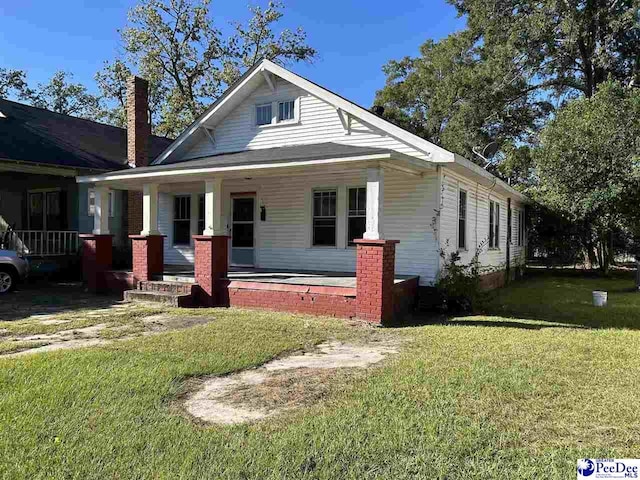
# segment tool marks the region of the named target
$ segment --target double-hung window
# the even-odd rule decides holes
[[[278,122],[291,121],[295,120],[295,100],[287,100],[289,101],[278,102]]]
[[[313,233],[312,246],[336,246],[336,212],[337,194],[336,190],[317,190],[313,192]]]
[[[191,196],[187,195],[174,197],[174,207],[173,230],[173,245],[190,245],[191,241],[190,220],[191,222]]]
[[[489,206],[489,248],[499,248],[500,222],[500,206],[498,202],[490,201]]]
[[[463,250],[467,248],[466,236],[467,194],[466,190],[459,190],[459,200],[458,223],[458,248]]]
[[[348,246],[355,246],[354,240],[363,238],[366,228],[366,187],[348,188],[348,210],[347,214],[348,220]]]
[[[524,244],[525,232],[525,214],[524,210],[520,210],[518,213],[518,238],[517,245],[519,246],[523,246]]]

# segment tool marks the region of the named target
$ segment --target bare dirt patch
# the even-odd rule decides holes
[[[316,350],[274,360],[256,369],[248,370],[224,377],[214,377],[198,381],[182,405],[190,415],[204,422],[222,424],[233,424],[264,419],[290,409],[319,402],[326,397],[333,385],[337,382],[362,375],[364,369],[381,361],[389,354],[397,353],[397,344],[387,343],[369,343],[360,345],[332,342],[319,345]]]

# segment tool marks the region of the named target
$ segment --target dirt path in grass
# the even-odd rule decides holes
[[[7,344],[15,343],[18,351],[14,351],[0,355],[0,357],[14,357],[57,350],[90,347],[108,344],[118,340],[128,340],[140,336],[152,335],[174,330],[178,330],[208,323],[214,320],[214,317],[183,316],[174,316],[162,314],[155,314],[137,319],[136,323],[128,323],[113,326],[108,323],[101,323],[82,328],[69,329],[46,334],[21,335],[5,336],[0,339]],[[37,321],[42,325],[62,325],[73,322],[69,320],[45,319]]]
[[[241,372],[224,377],[216,377],[195,381],[192,386],[192,392],[184,401],[183,406],[191,416],[208,423],[231,424],[260,420],[290,409],[318,402],[339,382],[363,375],[365,369],[383,360],[386,356],[398,352],[398,342],[373,342],[362,344],[349,344],[337,342],[319,344],[314,351],[301,353],[271,361],[258,368]]]

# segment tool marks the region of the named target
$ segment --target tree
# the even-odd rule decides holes
[[[640,0],[448,0],[467,20],[466,28],[438,42],[428,41],[422,46],[419,57],[389,62],[384,69],[387,76],[386,86],[378,93],[376,101],[384,104],[391,120],[399,122],[416,133],[474,160],[473,146],[486,144],[488,140],[495,140],[504,145],[535,145],[538,133],[554,109],[568,99],[592,96],[600,84],[610,77],[625,84],[640,84],[640,21],[637,13],[640,6]],[[510,155],[522,151],[502,149],[497,160],[508,160]]]
[[[72,74],[62,71],[58,71],[53,76],[49,82],[45,84],[40,83],[35,89],[27,88],[20,94],[20,98],[27,101],[34,106],[56,112],[61,114],[75,116],[92,120],[95,120],[98,115],[98,98],[88,93],[86,87],[78,83],[71,83]]]
[[[0,68],[0,98],[8,98],[12,93],[19,95],[23,93],[27,87],[25,71],[2,68]]]
[[[315,58],[316,51],[305,44],[306,34],[300,29],[295,31],[285,30],[276,35],[273,29],[282,16],[282,3],[270,1],[266,9],[256,7],[251,9],[252,17],[246,26],[236,23],[234,33],[225,39],[211,16],[209,0],[142,0],[129,13],[129,23],[121,32],[124,57],[106,65],[96,77],[111,110],[104,113],[106,117],[121,122],[123,105],[122,96],[125,70],[136,71],[150,81],[150,89],[154,97],[151,115],[155,133],[175,137],[185,128],[240,75],[242,71],[264,57],[282,64]]]
[[[600,85],[593,96],[572,100],[558,110],[556,117],[542,131],[540,147],[536,154],[537,171],[540,178],[539,196],[545,203],[556,211],[563,212],[575,223],[588,225],[593,235],[593,245],[597,247],[598,263],[603,271],[607,272],[613,256],[612,240],[614,231],[639,231],[636,211],[640,201],[640,103],[640,90],[625,87],[619,82],[610,80]]]

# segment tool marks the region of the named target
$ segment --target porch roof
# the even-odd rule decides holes
[[[115,187],[120,186],[132,189],[141,188],[141,181],[148,183],[168,183],[190,181],[204,181],[203,176],[235,178],[248,175],[276,173],[282,169],[303,171],[311,167],[341,164],[347,164],[354,166],[358,164],[381,163],[389,168],[400,169],[412,174],[420,175],[425,171],[435,168],[434,164],[393,150],[369,147],[362,147],[328,142],[318,144],[300,145],[225,153],[172,164],[158,165],[96,175],[77,177],[78,183],[106,183]]]

